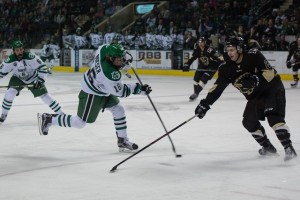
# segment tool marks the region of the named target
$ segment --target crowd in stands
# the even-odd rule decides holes
[[[236,35],[243,37],[249,46],[254,46],[264,50],[287,50],[289,44],[285,40],[285,35],[296,35],[300,33],[300,2],[295,0],[288,10],[280,10],[280,5],[285,1],[281,0],[182,0],[169,0],[169,7],[165,6],[161,8],[155,7],[149,15],[138,17],[130,28],[126,30],[115,30],[113,24],[108,20],[106,31],[101,33],[94,27],[102,21],[108,18],[129,3],[135,1],[107,0],[88,1],[72,0],[1,0],[0,5],[0,10],[2,14],[0,18],[0,48],[9,48],[12,41],[19,38],[29,47],[34,48],[51,37],[62,47],[81,48],[95,48],[102,43],[119,42],[129,48],[152,49],[192,49],[200,35],[210,39],[214,36],[218,39],[220,50],[229,36]],[[98,38],[98,44],[92,44],[93,36]],[[83,35],[88,30],[92,32],[88,35]]]

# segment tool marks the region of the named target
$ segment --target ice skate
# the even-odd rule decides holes
[[[294,78],[294,83],[291,83],[291,87],[294,88],[296,88],[297,87],[299,78],[295,79]]]
[[[258,151],[260,155],[265,156],[271,156],[278,155],[277,152],[276,148],[270,143],[266,146],[264,146]]]
[[[298,81],[293,82],[295,83],[291,83],[291,87],[294,88],[296,88],[298,84]]]
[[[49,127],[51,126],[52,122],[52,115],[50,114],[45,113],[41,114],[39,113],[37,114],[38,122],[38,123],[40,135],[47,135],[48,133]]]
[[[199,94],[193,93],[189,98],[190,101],[192,101],[196,100]]]
[[[135,152],[133,151],[138,149],[138,145],[134,143],[130,142],[128,138],[124,138],[118,137],[118,142],[119,152]]]
[[[285,149],[285,154],[284,161],[288,161],[297,157],[297,154],[294,149],[292,145],[290,145],[286,148]]]
[[[7,116],[8,115],[2,114],[1,113],[0,121],[0,125],[6,120]]]

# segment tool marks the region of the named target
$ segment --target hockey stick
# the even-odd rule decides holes
[[[32,84],[27,84],[29,85],[25,85],[13,86],[0,86],[0,88],[22,88],[20,87],[27,88],[34,87],[34,85]]]
[[[147,96],[151,104],[159,119],[166,133],[168,132],[158,112],[152,100],[149,95],[148,93]],[[168,137],[171,143],[172,147],[172,149],[176,157],[182,157],[182,155],[176,153],[176,150],[173,142],[170,136],[168,134]],[[136,71],[133,67],[131,63],[129,63],[129,64],[131,68],[138,80],[141,85],[143,85],[143,84]]]
[[[300,62],[294,62],[296,63],[292,63],[291,66],[297,65],[300,64]]]
[[[146,149],[160,140],[166,136],[169,136],[170,132],[171,133],[182,126],[187,123],[199,115],[194,115],[194,116],[183,122],[168,132],[167,132],[163,135],[158,138],[147,145],[145,146],[141,149],[128,157],[120,162],[111,169],[110,172],[114,172],[117,168],[119,166],[123,163],[132,158],[133,157]]]
[[[134,60],[132,61],[138,62],[143,60],[145,58],[143,57],[140,58],[136,60]]]
[[[197,69],[194,71],[198,71],[211,72],[215,72],[219,70],[207,69]]]

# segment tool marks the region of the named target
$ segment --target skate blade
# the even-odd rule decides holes
[[[119,152],[122,153],[133,153],[137,152],[137,148],[136,150],[132,150],[125,148],[119,147]]]
[[[259,154],[260,156],[260,157],[264,158],[264,157],[268,158],[266,157],[276,157],[280,156],[277,152],[275,153],[268,153],[264,155]]]
[[[42,126],[41,127],[42,121],[42,116],[39,112],[37,115],[37,117],[39,130],[39,134],[42,135],[43,135],[41,128]]]
[[[287,157],[284,157],[284,162],[288,162],[295,159],[297,156],[291,156]]]

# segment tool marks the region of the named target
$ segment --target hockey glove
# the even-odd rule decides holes
[[[151,93],[152,92],[152,88],[147,84],[144,84],[141,89],[142,93],[146,94],[147,95]]]
[[[184,64],[182,70],[184,72],[188,72],[189,70],[189,65],[188,64]]]
[[[139,94],[140,94],[142,90],[142,86],[138,83],[136,83],[136,88],[135,86],[134,90],[132,94],[136,94],[134,95]]]
[[[44,82],[46,82],[42,79],[38,78],[35,82],[34,80],[34,84],[33,89],[40,89],[43,85]]]
[[[250,89],[254,89],[257,85],[258,87],[259,81],[259,80],[258,76],[254,75],[248,75],[250,76],[246,76],[243,80],[242,78],[241,84],[243,89],[249,90]]]
[[[195,114],[198,115],[198,116],[201,120],[205,115],[206,113],[210,108],[209,104],[207,103],[205,99],[202,99],[199,104],[196,108],[195,110]]]
[[[286,65],[288,69],[292,68],[292,64],[291,61],[286,61]]]

